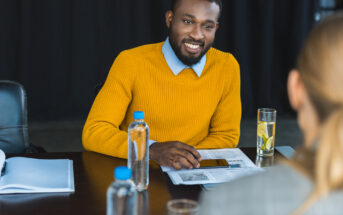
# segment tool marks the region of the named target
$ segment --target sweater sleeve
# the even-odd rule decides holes
[[[111,68],[105,83],[104,85],[98,94],[93,104],[83,129],[82,138],[82,142],[85,149],[112,156],[123,158],[127,158],[127,132],[119,129],[119,127],[125,116],[129,104],[132,98],[132,87],[134,84],[134,74],[135,69],[133,64],[130,62],[130,58],[125,51],[118,55]]]
[[[240,133],[241,109],[240,86],[240,71],[238,63],[231,54],[228,60],[229,64],[226,68],[230,68],[227,74],[228,74],[225,87],[220,101],[211,119],[208,136],[198,143],[195,147],[199,149],[224,148],[235,148],[238,144]]]

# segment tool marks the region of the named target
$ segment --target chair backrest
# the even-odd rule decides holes
[[[0,80],[0,148],[6,153],[23,153],[29,145],[28,130],[27,115],[27,111],[26,94],[24,89],[22,85],[16,82],[12,81]]]

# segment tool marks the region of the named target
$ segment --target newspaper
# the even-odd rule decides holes
[[[220,168],[198,169],[186,169],[176,170],[171,167],[161,166],[162,171],[168,174],[173,184],[177,185],[182,184],[186,185],[205,184],[221,183],[231,181],[238,178],[245,176],[255,174],[264,171],[263,169],[258,167],[238,148],[232,149],[225,149],[203,150],[198,150],[203,160],[208,159],[226,159],[230,165],[228,168]]]

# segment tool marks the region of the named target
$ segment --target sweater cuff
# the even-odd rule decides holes
[[[158,141],[150,140],[149,139],[148,145],[149,143],[149,147],[154,143]]]

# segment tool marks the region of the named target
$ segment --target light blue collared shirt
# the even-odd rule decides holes
[[[195,64],[190,67],[184,64],[179,60],[171,46],[169,41],[169,37],[167,37],[162,47],[162,52],[169,67],[174,74],[177,75],[183,70],[188,68],[192,68],[195,73],[200,77],[205,66],[206,62],[206,54],[201,58],[199,62]]]

